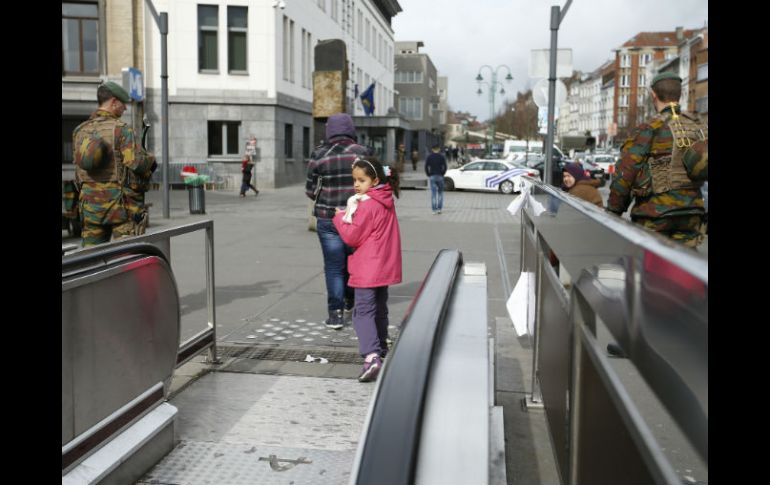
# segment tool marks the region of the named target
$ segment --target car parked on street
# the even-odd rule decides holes
[[[607,178],[605,170],[595,162],[591,155],[582,160],[582,165],[588,176],[596,180],[600,180],[600,187],[604,186]]]
[[[523,183],[521,176],[525,175],[535,178],[539,178],[540,174],[537,170],[527,166],[502,160],[480,159],[466,164],[459,168],[447,170],[444,176],[445,189],[449,191],[462,189],[469,190],[498,191],[505,194],[509,194],[520,191]]]
[[[586,158],[590,161],[594,163],[604,170],[604,178],[608,180],[615,170],[615,165],[617,160],[615,156],[611,154],[595,154]]]

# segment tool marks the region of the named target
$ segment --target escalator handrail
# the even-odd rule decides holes
[[[451,296],[462,262],[462,253],[457,250],[442,249],[438,254],[405,317],[397,344],[388,356],[388,361],[379,378],[368,420],[365,424],[355,472],[356,483],[397,485],[413,483],[419,449],[423,412],[435,349],[440,338]]]
[[[140,242],[138,243],[131,243],[115,247],[106,247],[102,250],[98,250],[84,254],[75,254],[68,256],[63,256],[62,261],[62,274],[83,267],[99,263],[105,263],[110,259],[127,256],[155,256],[161,259],[165,262],[170,265],[167,257],[160,248],[152,244]]]

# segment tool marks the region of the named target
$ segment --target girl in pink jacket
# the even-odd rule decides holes
[[[338,209],[333,222],[344,242],[356,250],[348,257],[349,285],[355,291],[355,305],[353,315],[353,325],[359,340],[359,351],[365,361],[359,382],[374,381],[383,365],[382,360],[387,355],[388,315],[388,286],[402,282],[402,268],[400,234],[393,196],[399,194],[399,181],[397,172],[382,164],[374,157],[356,158],[352,167],[355,195],[349,198],[346,210]]]

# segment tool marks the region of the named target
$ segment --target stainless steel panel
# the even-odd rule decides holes
[[[178,296],[172,272],[165,262],[156,257],[144,257],[126,262],[108,278],[83,283],[69,290],[63,297],[69,304],[69,311],[61,313],[63,330],[68,327],[72,337],[72,359],[70,365],[73,382],[73,428],[75,436],[85,431],[160,381],[166,381],[173,374],[179,342],[179,317]]]
[[[487,276],[470,276],[465,274],[458,277],[448,308],[443,331],[435,353],[424,406],[422,428],[414,484],[487,484],[489,472],[489,419],[490,407],[493,403],[489,401],[489,379],[487,323]]]
[[[568,427],[570,370],[571,366],[571,338],[572,334],[567,295],[547,258],[542,258],[541,280],[537,282],[538,296],[541,300],[538,324],[538,375],[549,429],[562,478],[568,476],[569,465],[568,461],[569,439]]]
[[[62,391],[62,402],[61,406],[62,420],[62,446],[74,438],[73,390],[72,361],[72,330],[71,326],[65,324],[65,315],[69,315],[71,311],[71,297],[67,294],[62,294],[62,333],[61,337],[62,347],[61,355],[62,363],[61,369],[62,375],[61,381]]]
[[[593,360],[587,355],[586,345],[591,345],[581,339],[579,347],[581,389],[579,395],[577,426],[581,431],[578,435],[574,444],[576,448],[575,454],[577,461],[573,485],[649,485],[655,482],[630,433],[600,377]]]
[[[621,367],[639,375],[674,420],[707,463],[708,455],[708,260],[706,254],[692,250],[540,183],[534,183],[531,199],[525,206],[522,218],[525,228],[531,220],[539,242],[552,249],[574,282],[571,298],[580,304],[577,318],[560,308],[557,284],[544,252],[539,256],[547,261],[540,271],[535,361],[543,392],[548,420],[562,471],[563,432],[570,433],[572,446],[569,474],[561,474],[565,480],[581,478],[576,483],[645,483],[651,480],[667,483],[677,480],[647,425],[636,410],[641,400],[647,406],[653,401],[626,393],[613,366],[604,368],[604,347],[591,346],[592,360],[586,358],[584,348],[566,368],[558,356],[559,348],[569,356],[575,350],[564,342],[570,333],[584,332],[593,339],[599,320],[605,336],[607,330],[629,357]],[[577,422],[570,422],[569,415],[560,413],[559,397],[570,391],[574,394]],[[522,270],[530,266],[531,231],[522,229]]]

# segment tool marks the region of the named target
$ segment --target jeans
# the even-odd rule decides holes
[[[432,210],[435,211],[442,210],[443,206],[444,179],[443,175],[430,175],[429,178],[430,179],[431,197]]]
[[[317,233],[321,246],[324,259],[324,269],[327,291],[327,303],[329,312],[344,309],[346,300],[352,303],[354,299],[353,289],[347,286],[349,275],[347,268],[347,257],[352,253],[352,249],[343,242],[331,220],[318,217],[317,222]]]

